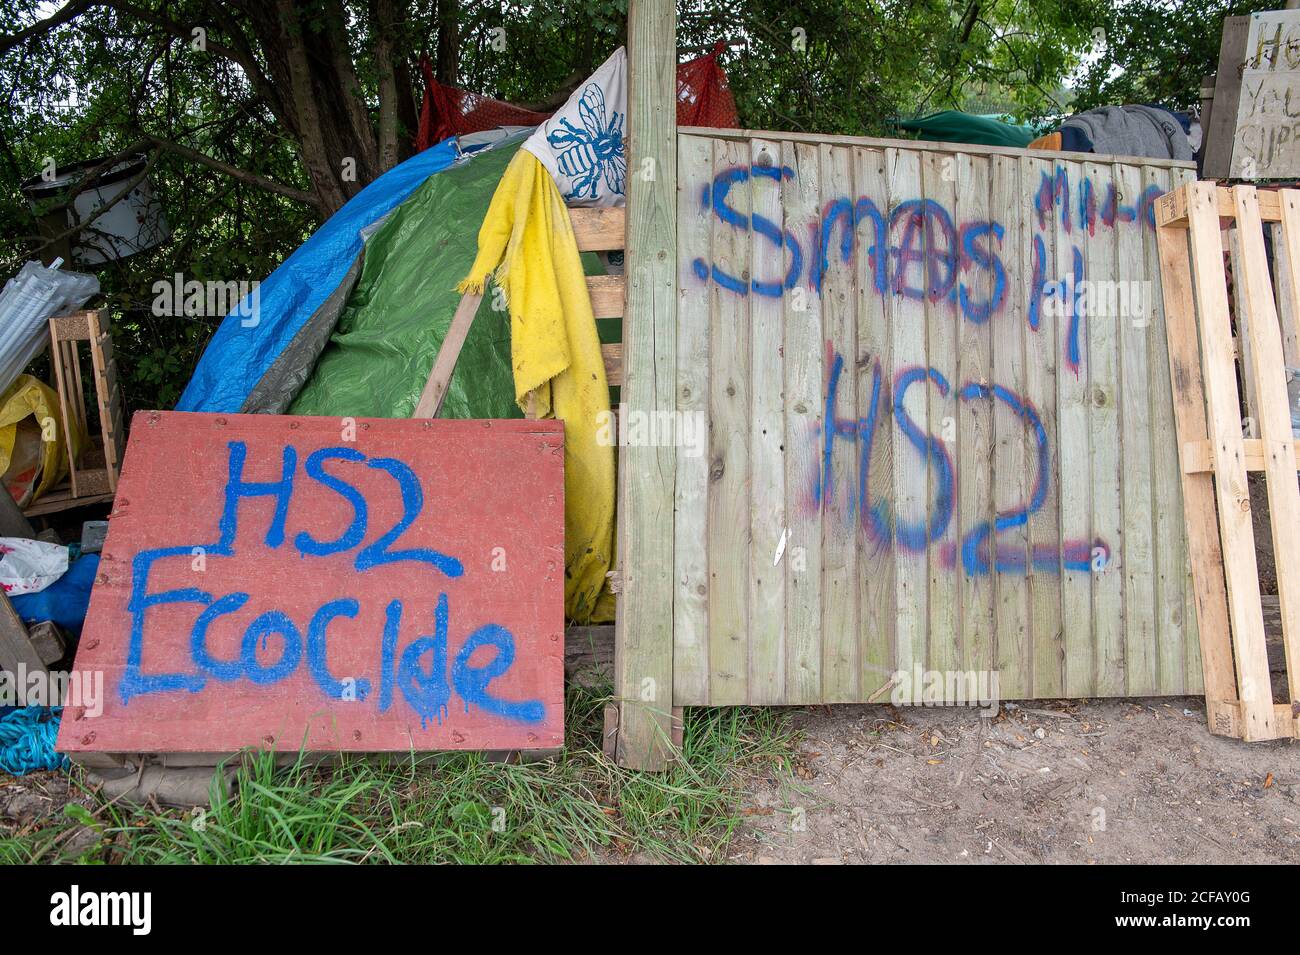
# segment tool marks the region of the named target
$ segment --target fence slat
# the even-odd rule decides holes
[[[1029,579],[1034,696],[1063,695],[1064,655],[1061,598],[1061,543],[1057,376],[1061,361],[1058,308],[1051,293],[1057,275],[1056,220],[1049,203],[1045,209],[1034,202],[1045,187],[1051,196],[1055,166],[1047,160],[1020,158],[1023,197],[1019,200],[1024,216],[1027,247],[1018,261],[1028,278],[1023,336],[1026,355],[1026,396],[1043,429],[1044,449],[1038,448],[1036,435],[1030,438],[1035,457],[1032,463],[1037,480],[1042,486],[1042,505],[1029,515],[1028,528],[1030,554]]]
[[[676,408],[683,420],[690,417],[701,430],[693,434],[698,443],[693,448],[678,442],[674,537],[675,594],[674,605],[674,704],[678,706],[709,703],[708,598],[709,585],[707,543],[709,469],[707,414],[709,406],[710,307],[712,298],[707,281],[688,269],[679,269]],[[713,139],[681,136],[678,141],[678,227],[682,256],[712,261],[711,223],[714,216],[708,198],[713,176]]]
[[[1123,575],[1123,678],[1126,695],[1150,695],[1158,690],[1158,654],[1155,612],[1153,489],[1157,476],[1153,471],[1151,416],[1149,341],[1150,312],[1145,303],[1154,296],[1153,283],[1143,283],[1140,278],[1145,268],[1143,243],[1146,223],[1137,222],[1117,233],[1116,292],[1107,298],[1117,309],[1120,390],[1117,394],[1121,436],[1121,452],[1116,485],[1122,493],[1122,557],[1119,567]],[[1117,207],[1137,210],[1142,189],[1140,170],[1130,165],[1116,164],[1113,168]]]
[[[928,513],[928,467],[925,458],[913,446],[902,447],[901,441],[893,458],[894,543],[897,619],[895,634],[895,657],[898,669],[910,673],[915,665],[926,663],[928,571],[923,537],[918,550],[907,537],[916,528],[924,535]],[[900,375],[915,367],[927,368],[925,312],[921,303],[900,293],[891,285],[889,308],[892,341],[891,398],[896,435],[900,434],[897,416],[904,410],[914,422],[926,422],[926,401],[923,387],[912,387],[901,397],[897,391]],[[889,194],[895,206],[906,198],[921,197],[921,163],[917,152],[891,148],[885,152]]]
[[[857,260],[857,400],[863,440],[870,441],[870,453],[861,459],[867,473],[860,476],[856,530],[858,546],[858,599],[860,610],[860,656],[862,663],[862,697],[867,700],[891,679],[895,671],[894,640],[896,597],[891,514],[895,437],[895,431],[889,407],[891,370],[890,345],[892,323],[880,258],[889,246],[887,217],[891,205],[883,151],[854,149],[854,175],[859,197],[871,203],[881,219],[858,224],[859,252]]]
[[[710,481],[708,511],[710,701],[714,706],[747,702],[750,499],[749,491],[750,371],[750,326],[748,280],[750,274],[750,248],[747,234],[714,217],[713,248],[715,266],[745,286],[742,294],[714,286],[710,333]],[[715,145],[715,177],[739,168],[748,168],[750,158],[747,143],[729,142]],[[750,189],[747,180],[732,186],[723,199],[741,218],[750,216]],[[714,202],[720,201],[715,185]]]
[[[1086,227],[1075,225],[1076,200],[1084,171],[1078,163],[1057,163],[1054,180],[1052,212],[1055,222],[1058,317],[1058,427],[1061,540],[1061,577],[1064,660],[1064,692],[1070,696],[1091,696],[1095,688],[1090,556],[1094,541],[1092,534],[1090,481],[1090,448],[1088,422],[1086,316],[1079,313]]]
[[[1018,512],[1027,513],[1033,502],[1037,464],[1037,440],[1025,413],[1017,414],[1006,402],[995,397],[987,400],[993,418],[992,494],[994,529],[988,547],[995,572],[996,650],[994,665],[1001,675],[999,689],[1003,697],[1026,697],[1032,695],[1034,666],[1030,641],[1029,523],[1007,519]],[[1026,399],[1026,301],[1029,291],[1028,217],[1031,210],[1024,193],[1032,191],[1032,184],[1022,185],[1021,159],[996,155],[991,160],[990,217],[1000,220],[1004,232],[1000,242],[990,235],[987,242],[1010,260],[1003,292],[1004,311],[989,320],[992,325],[992,380],[1023,403]]]
[[[995,525],[993,482],[995,460],[993,429],[996,398],[991,394],[970,394],[967,388],[991,389],[993,380],[991,335],[994,323],[991,316],[978,320],[980,304],[992,301],[994,277],[986,270],[959,270],[957,307],[952,309],[958,333],[950,407],[957,418],[957,490],[959,501],[951,539],[957,550],[950,576],[955,576],[960,604],[961,670],[979,672],[996,669],[996,631],[994,570],[999,537]],[[957,157],[955,215],[959,226],[953,241],[960,247],[954,261],[968,262],[970,255],[963,242],[961,226],[1003,217],[1000,208],[995,217],[990,208],[991,172],[989,158],[964,155]],[[1023,696],[1022,666],[1007,672],[1007,682],[999,688],[1008,697]],[[999,342],[1003,335],[1020,347],[1019,329],[1009,330],[1009,317],[1003,313],[996,322]],[[992,235],[969,241],[972,247],[995,246]],[[987,531],[981,540],[974,535]]]
[[[754,226],[750,231],[752,282],[750,297],[751,369],[750,465],[751,469],[750,514],[749,649],[748,700],[756,704],[785,703],[785,570],[778,565],[777,556],[786,527],[784,458],[786,443],[784,412],[783,296],[785,275],[784,220],[781,202],[782,160],[780,143],[755,139],[750,142],[750,177]]]
[[[1119,320],[1107,302],[1097,303],[1099,288],[1107,299],[1117,273],[1117,230],[1104,227],[1102,216],[1106,197],[1113,182],[1113,166],[1090,163],[1084,164],[1083,196],[1078,200],[1083,212],[1087,261],[1081,280],[1088,281],[1083,321],[1087,334],[1087,393],[1092,505],[1092,546],[1107,548],[1108,555],[1102,568],[1091,573],[1094,693],[1106,696],[1123,696],[1125,671],[1123,605],[1124,550],[1120,470],[1121,434],[1118,408],[1119,394]]]
[[[823,535],[822,594],[822,689],[825,702],[850,702],[859,698],[859,670],[857,628],[857,564],[855,507],[858,466],[857,446],[851,435],[856,422],[856,322],[853,284],[855,276],[853,230],[854,189],[851,151],[847,148],[821,145],[821,182],[823,215],[833,222],[829,229],[823,225],[823,260],[828,266],[822,279],[823,324],[829,347],[823,430],[823,467],[821,497]],[[850,236],[848,261],[844,261],[842,236]],[[838,434],[842,423],[851,430],[847,437]]]
[[[1194,617],[1186,575],[1188,563],[1183,525],[1182,487],[1176,441],[1169,439],[1177,433],[1174,418],[1174,401],[1170,386],[1168,347],[1166,341],[1164,301],[1155,282],[1159,272],[1159,250],[1156,234],[1143,223],[1145,274],[1152,289],[1150,321],[1147,332],[1149,418],[1152,438],[1152,465],[1151,500],[1153,535],[1154,628],[1157,651],[1157,692],[1180,693],[1185,686],[1189,609]],[[1142,190],[1153,188],[1162,194],[1169,191],[1170,179],[1167,170],[1142,170]]]
[[[820,299],[806,277],[814,264],[804,261],[804,279],[784,297],[785,323],[786,506],[790,529],[782,564],[786,574],[786,621],[787,635],[786,690],[789,703],[813,703],[821,700],[821,520],[807,518],[809,491],[820,478],[821,459],[820,452],[824,347]],[[782,145],[784,162],[795,174],[783,184],[784,216],[795,236],[808,235],[808,229],[820,227],[820,154],[817,146],[786,141]]]
[[[960,470],[959,398],[961,349],[961,313],[955,302],[939,292],[949,281],[948,269],[958,269],[957,251],[948,244],[960,244],[955,234],[946,234],[945,221],[957,209],[959,178],[965,165],[969,188],[969,156],[926,153],[920,159],[924,205],[912,212],[915,238],[909,245],[920,253],[909,262],[899,255],[900,285],[920,293],[924,304],[926,360],[922,366],[933,370],[930,378],[913,380],[907,398],[918,401],[926,414],[915,419],[934,445],[930,454],[910,447],[904,453],[922,458],[926,474],[925,506],[918,514],[917,527],[925,544],[927,583],[927,638],[923,660],[926,670],[952,673],[962,668],[966,652],[961,616],[962,579],[958,579],[955,548],[961,532],[959,488],[956,477]],[[897,241],[900,247],[906,244],[901,232]]]

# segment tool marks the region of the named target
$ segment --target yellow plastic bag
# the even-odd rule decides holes
[[[20,506],[31,504],[43,493],[58,483],[68,472],[68,455],[58,397],[53,390],[32,376],[24,374],[19,376],[0,397],[0,469],[6,489]],[[73,431],[73,455],[79,454],[86,443],[86,435],[78,428]]]

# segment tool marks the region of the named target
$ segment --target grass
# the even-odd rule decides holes
[[[201,813],[111,805],[90,792],[32,830],[0,837],[1,862],[204,863],[505,863],[579,861],[592,858],[696,862],[719,860],[739,822],[744,780],[751,774],[787,771],[793,739],[785,718],[770,708],[688,709],[682,758],[663,774],[621,770],[600,753],[601,715],[608,697],[584,688],[570,688],[567,704],[567,750],[551,761],[521,765],[491,762],[473,753],[381,764],[356,760],[327,769],[300,764],[277,770],[268,756],[251,757],[239,770],[234,794]]]

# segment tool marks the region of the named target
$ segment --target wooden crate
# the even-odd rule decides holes
[[[67,482],[50,490],[24,512],[31,516],[111,499],[116,492],[124,441],[123,408],[106,311],[87,310],[50,318],[51,358],[60,406],[64,440],[72,448],[72,435],[78,430],[86,434],[90,432],[80,343],[85,342],[89,351],[91,372],[100,426],[98,437],[92,439],[79,456],[69,458],[69,476]]]
[[[1209,726],[1215,734],[1258,740],[1300,735],[1300,490],[1286,384],[1286,366],[1300,367],[1293,289],[1300,287],[1300,190],[1261,192],[1250,186],[1220,187],[1212,182],[1194,182],[1175,189],[1157,201],[1156,218],[1185,515],[1199,628]],[[1264,473],[1275,556],[1289,701],[1275,703],[1271,686],[1248,481],[1249,472]],[[1234,342],[1223,256],[1224,247],[1234,248],[1238,325]],[[1274,265],[1279,293],[1275,296],[1265,251],[1264,228],[1275,222]],[[1251,415],[1244,414],[1237,375],[1252,398]]]

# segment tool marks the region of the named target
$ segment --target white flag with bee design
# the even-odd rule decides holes
[[[563,107],[535,131],[524,145],[552,174],[568,206],[619,206],[624,204],[627,173],[625,146],[627,99],[625,50],[620,47],[594,73],[578,87]]]

